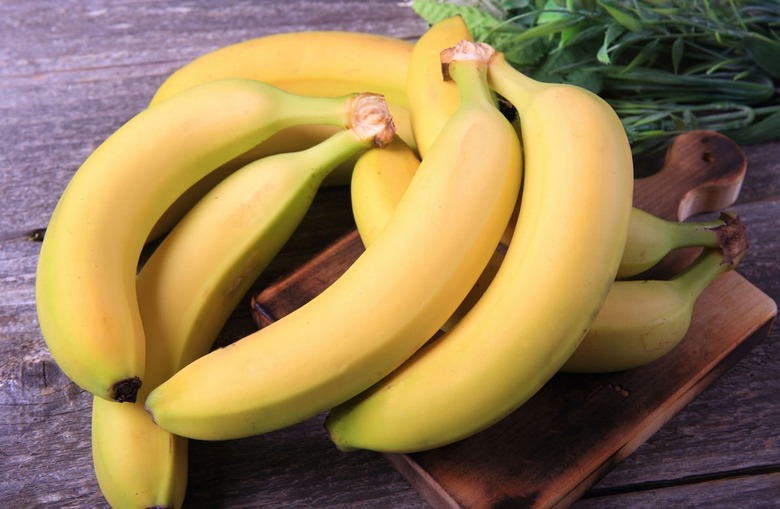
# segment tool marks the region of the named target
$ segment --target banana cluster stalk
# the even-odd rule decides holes
[[[42,247],[37,270],[36,300],[41,331],[53,357],[65,374],[93,397],[92,434],[93,465],[101,489],[112,508],[180,508],[186,492],[188,439],[224,440],[273,431],[328,411],[326,430],[337,448],[411,452],[445,445],[480,432],[524,403],[558,371],[597,372],[637,367],[669,353],[685,334],[697,296],[717,275],[735,268],[746,247],[742,223],[729,213],[712,222],[672,223],[631,207],[633,175],[630,147],[617,116],[601,98],[574,86],[535,82],[509,66],[501,53],[473,39],[461,17],[438,22],[415,43],[372,34],[345,32],[297,32],[261,37],[214,50],[179,69],[163,82],[147,107],[100,144],[75,173],[54,210]],[[324,185],[350,185],[354,219],[367,249],[339,279],[295,312],[221,349],[212,346],[229,316],[302,221],[318,190]],[[701,258],[669,281],[644,281],[640,275],[675,248],[704,246]],[[520,121],[512,124],[500,110],[498,97],[515,108]],[[141,250],[153,240],[159,243],[143,263]]]

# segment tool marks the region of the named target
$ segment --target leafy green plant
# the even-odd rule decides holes
[[[780,138],[780,102],[777,85],[780,75],[780,0],[696,0],[681,2],[661,0],[413,0],[412,7],[419,16],[431,24],[454,15],[461,15],[476,39],[490,44],[503,53],[512,65],[538,80],[576,84],[597,93],[610,103],[622,120],[635,154],[644,154],[664,146],[670,137],[692,129],[707,129],[722,132],[743,145]]]

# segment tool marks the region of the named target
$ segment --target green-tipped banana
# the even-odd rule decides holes
[[[303,151],[269,156],[246,166],[219,183],[192,208],[155,250],[142,268],[137,278],[138,301],[147,342],[145,383],[135,404],[124,404],[93,397],[92,432],[93,461],[98,481],[106,500],[114,508],[181,508],[187,484],[187,440],[159,428],[142,406],[148,392],[193,360],[207,353],[228,318],[253,283],[289,238],[309,208],[322,181],[333,168],[374,144],[383,144],[392,133],[387,123],[367,125],[363,116],[368,108],[381,110],[383,101],[375,96],[366,96],[367,100],[355,101],[354,128],[337,132],[317,145]]]
[[[699,257],[680,274],[669,280],[651,280],[619,281],[614,283],[590,330],[574,353],[560,369],[565,372],[588,373],[602,373],[639,367],[655,361],[668,353],[683,340],[690,326],[694,305],[700,295],[718,275],[736,268],[739,258],[733,259],[724,256],[720,249],[705,249]]]
[[[636,276],[652,268],[671,252],[677,249],[689,247],[699,247],[712,248],[723,247],[727,249],[733,230],[731,226],[736,218],[727,214],[714,221],[688,222],[678,222],[661,218],[635,207],[632,211],[628,235],[619,270],[616,277],[620,279]]]
[[[390,373],[422,346],[456,308],[487,263],[509,220],[520,186],[522,167],[520,145],[512,126],[497,109],[487,86],[485,60],[469,60],[452,65],[452,74],[461,92],[461,104],[435,141],[391,218],[373,245],[362,254],[339,279],[296,311],[227,347],[212,352],[184,368],[150,393],[145,404],[159,426],[181,435],[209,440],[235,438],[271,431],[314,416],[358,394]]]
[[[168,207],[189,187],[218,167],[286,127],[312,123],[343,125],[353,96],[337,98],[316,98],[294,95],[263,83],[241,78],[208,83],[185,91],[137,114],[102,143],[75,173],[54,210],[40,252],[36,285],[36,302],[41,329],[52,356],[64,373],[83,389],[99,397],[117,401],[134,401],[144,375],[145,339],[137,303],[135,281],[140,254],[152,228]]]
[[[633,173],[630,146],[618,117],[598,96],[576,87],[535,82],[514,70],[498,53],[490,62],[488,75],[492,88],[519,109],[525,162],[525,174],[517,224],[503,263],[483,296],[453,328],[430,343],[390,375],[359,396],[331,410],[325,424],[335,445],[344,450],[360,448],[389,452],[413,452],[442,446],[475,434],[503,418],[530,398],[557,372],[575,350],[601,306],[616,275],[627,233],[632,200]]]

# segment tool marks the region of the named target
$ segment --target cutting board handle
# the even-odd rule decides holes
[[[746,158],[741,148],[732,140],[724,135],[712,131],[698,130],[682,134],[675,138],[667,150],[665,161],[661,169],[650,176],[635,180],[634,206],[663,218],[681,221],[697,214],[723,210],[732,205],[738,197],[747,168]]]

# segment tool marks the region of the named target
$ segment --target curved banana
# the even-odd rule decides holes
[[[632,199],[633,172],[630,146],[617,115],[601,98],[575,86],[535,82],[509,66],[499,52],[490,62],[488,75],[492,88],[519,109],[526,169],[517,224],[504,260],[493,281],[474,307],[449,331],[435,339],[393,373],[357,397],[331,410],[325,422],[333,442],[342,450],[365,449],[389,452],[411,452],[442,446],[473,435],[505,417],[538,391],[561,367],[576,348],[602,304],[615,277],[626,237]]]
[[[322,181],[338,164],[373,145],[383,145],[392,134],[392,126],[387,122],[365,124],[380,117],[364,119],[367,110],[383,108],[382,101],[374,97],[379,103],[375,105],[370,101],[356,101],[355,123],[362,127],[339,131],[324,141],[304,151],[274,155],[249,164],[222,181],[191,209],[149,257],[137,277],[138,300],[147,341],[147,371],[145,383],[135,404],[122,404],[93,397],[92,438],[93,461],[98,481],[106,500],[115,508],[181,508],[187,484],[187,439],[171,434],[155,425],[142,403],[148,392],[193,360],[207,353],[227,319],[256,279],[289,238],[308,210]]]
[[[421,347],[455,309],[486,264],[504,230],[515,203],[521,181],[521,151],[513,127],[495,107],[486,82],[486,64],[478,59],[454,63],[451,72],[462,94],[459,109],[441,133],[379,238],[328,288],[294,312],[239,341],[196,360],[150,393],[145,405],[160,426],[176,434],[201,439],[227,439],[262,433],[310,418],[355,395],[388,374]]]
[[[459,95],[457,86],[453,81],[444,79],[440,55],[443,49],[453,47],[462,40],[474,40],[461,16],[454,16],[433,24],[416,42],[409,58],[406,89],[411,125],[417,150],[421,157],[425,157],[428,150],[448,120],[454,113],[459,103]]]
[[[211,82],[191,89],[137,114],[102,143],[78,169],[56,205],[43,241],[37,268],[36,301],[40,326],[52,356],[65,374],[86,391],[109,400],[134,401],[144,373],[144,335],[136,298],[135,277],[141,250],[154,224],[183,191],[211,171],[283,128],[309,123],[344,125],[353,96],[338,98],[315,98],[293,95],[266,84],[250,80],[234,79]]]
[[[330,84],[341,90],[342,84],[360,88],[351,92],[370,92],[382,94],[389,104],[407,105],[405,87],[408,63],[413,44],[398,38],[367,33],[344,31],[301,31],[268,35],[225,46],[200,56],[177,70],[164,80],[150,102],[154,104],[196,85],[222,78],[249,78],[269,83],[282,88],[286,86],[300,87],[294,93],[302,94],[329,95],[326,91]]]
[[[574,353],[562,367],[560,371],[578,373],[603,373],[636,368],[657,360],[668,353],[683,340],[690,326],[694,305],[700,295],[716,277],[725,272],[735,269],[739,259],[724,258],[723,252],[719,249],[708,248],[689,266],[680,274],[668,280],[649,280],[619,281],[614,283],[590,330]]]

